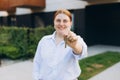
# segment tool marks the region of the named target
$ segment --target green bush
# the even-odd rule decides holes
[[[45,35],[47,35],[53,33],[54,29],[52,26],[49,26],[45,27],[33,28],[17,27],[0,27],[0,57],[4,57],[2,56],[13,59],[23,58],[27,59],[25,58],[30,58],[34,56],[37,45],[40,39]]]
[[[6,45],[9,45],[10,32],[10,29],[6,27],[0,27],[0,45],[4,45],[2,46]]]
[[[27,53],[28,46],[27,39],[27,32],[28,28],[18,28],[14,27],[16,28],[12,28],[11,32],[11,36],[10,41],[12,44],[13,45],[17,48],[19,49],[19,54],[22,54],[20,56],[22,57],[26,55]]]
[[[0,57],[2,58],[6,57],[11,59],[15,59],[20,57],[20,53],[19,55],[18,50],[16,47],[12,46],[0,46],[0,55],[1,53]]]

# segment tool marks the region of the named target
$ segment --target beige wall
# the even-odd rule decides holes
[[[86,1],[76,0],[46,0],[46,8],[42,11],[45,12],[56,11],[56,10],[61,8],[70,9],[77,9],[86,8],[84,7],[88,4],[87,3]]]
[[[8,16],[8,13],[5,11],[0,11],[0,17],[3,16]]]

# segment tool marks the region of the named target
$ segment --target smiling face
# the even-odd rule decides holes
[[[70,17],[63,13],[60,13],[56,15],[54,19],[54,27],[57,33],[58,34],[63,36],[67,35],[71,28],[72,22],[70,18]]]

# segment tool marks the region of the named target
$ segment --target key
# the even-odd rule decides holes
[[[65,49],[67,46],[67,37],[65,37]]]

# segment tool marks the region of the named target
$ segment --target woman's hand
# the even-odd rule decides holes
[[[72,51],[76,54],[81,54],[82,50],[82,46],[78,41],[78,37],[74,32],[70,31],[69,31],[68,35],[66,35],[64,36],[65,44],[65,48],[67,44],[69,46],[74,50]]]

